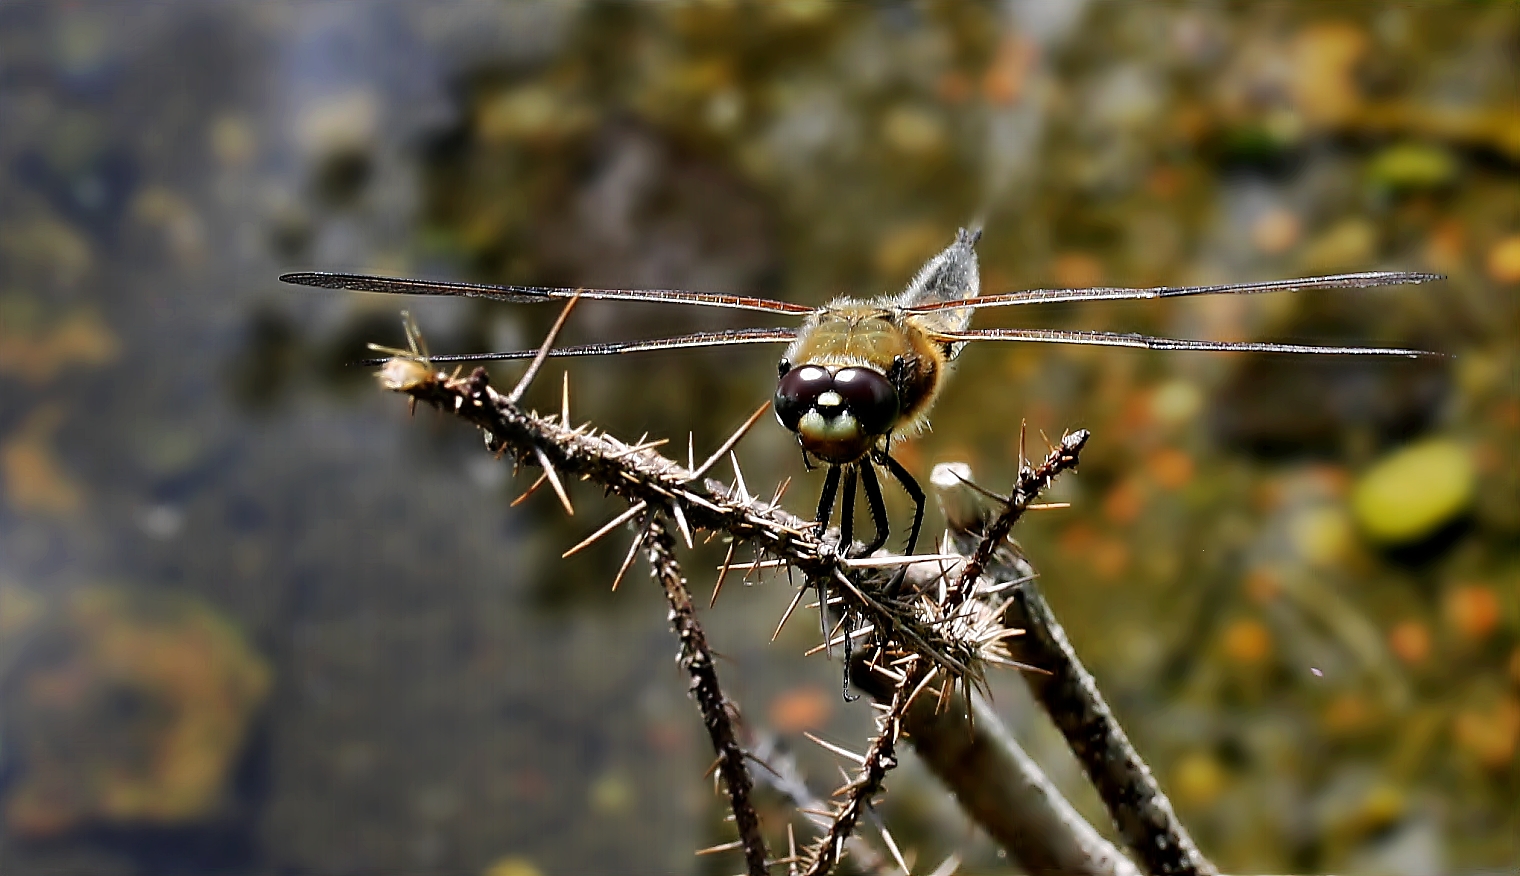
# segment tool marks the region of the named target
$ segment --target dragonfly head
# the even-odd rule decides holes
[[[840,464],[854,462],[869,453],[880,437],[890,432],[899,416],[898,394],[887,376],[872,368],[850,366],[833,368],[816,365],[805,365],[793,368],[784,362],[774,401],[774,407],[779,423],[797,435],[804,450],[826,462]]]

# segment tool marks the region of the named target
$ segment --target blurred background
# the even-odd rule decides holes
[[[380,392],[359,359],[366,341],[401,343],[399,310],[411,308],[435,352],[534,346],[554,313],[467,301],[417,301],[281,287],[280,271],[316,267],[501,282],[681,287],[768,295],[806,303],[896,290],[963,225],[982,223],[983,288],[1231,282],[1363,269],[1439,270],[1449,281],[1414,288],[988,311],[978,323],[1140,331],[1186,337],[1414,346],[1456,354],[1452,360],[1324,359],[996,345],[968,348],[925,437],[898,451],[922,480],[936,461],[968,461],[988,487],[1012,481],[1021,422],[1035,435],[1092,429],[1083,468],[1016,532],[1071,636],[1205,852],[1230,872],[1510,873],[1520,854],[1520,39],[1520,8],[1511,3],[1317,4],[1026,0],[944,3],[96,2],[12,1],[0,8],[0,865],[5,874],[507,874],[733,872],[736,859],[695,858],[692,849],[730,838],[706,771],[712,754],[678,672],[661,597],[640,572],[609,594],[626,534],[563,562],[558,555],[621,509],[581,486],[569,519],[547,491],[507,507],[532,479],[491,458],[473,429]],[[574,413],[631,440],[643,433],[710,451],[773,391],[776,349],[744,348],[550,364],[528,400],[553,411],[568,369]],[[800,655],[818,636],[807,621],[768,641],[791,590],[772,577],[732,586],[706,618],[727,687],[753,726],[859,745],[870,710],[840,702],[838,663]],[[925,868],[959,850],[973,873],[1006,871],[998,853],[908,757],[883,805],[886,822]],[[726,312],[590,302],[574,314],[567,341],[609,340],[757,323]],[[996,678],[997,705],[1026,745],[1096,825],[1107,819],[1049,724],[1008,674]],[[789,476],[788,507],[809,514],[819,487],[782,429],[764,422],[739,448],[750,490],[767,494]],[[713,546],[688,558],[694,589],[705,598],[722,554]],[[835,782],[835,765],[803,742],[802,760],[821,791]]]

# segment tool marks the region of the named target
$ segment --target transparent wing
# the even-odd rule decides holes
[[[796,329],[789,327],[737,329],[714,332],[704,332],[672,337],[628,342],[615,342],[550,348],[546,356],[554,357],[593,356],[652,351],[750,344],[789,342],[796,337]],[[537,349],[520,351],[430,356],[427,361],[436,363],[470,362],[527,359],[534,358],[538,353]],[[379,364],[385,362],[386,358],[362,360],[358,364]]]
[[[1412,349],[1369,347],[1308,345],[1254,342],[1223,342],[1164,338],[1124,333],[1031,329],[986,329],[935,333],[937,339],[949,342],[988,341],[1020,341],[1098,346],[1130,347],[1157,350],[1181,350],[1349,355],[1377,355],[1411,357],[1443,357],[1447,354]]]
[[[395,294],[472,297],[519,303],[539,303],[570,298],[577,295],[582,298],[688,304],[732,309],[808,315],[814,308],[777,300],[727,294],[657,289],[625,290],[498,285],[383,277],[357,274],[325,272],[292,272],[278,277],[282,282],[319,288]]]
[[[1104,300],[1125,300],[1219,294],[1253,294],[1269,292],[1361,288],[1423,283],[1443,279],[1444,275],[1416,272],[1365,272],[1327,276],[1231,284],[1173,287],[1130,288],[1108,287],[1073,289],[1038,289],[982,296],[974,298],[939,302],[904,308],[908,313],[924,313],[957,308],[983,308],[1025,304]]]

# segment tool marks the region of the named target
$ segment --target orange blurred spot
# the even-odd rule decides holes
[[[1126,543],[1116,538],[1099,540],[1092,548],[1089,554],[1093,570],[1101,578],[1111,579],[1119,577],[1127,569],[1131,553]]]
[[[1162,200],[1170,200],[1175,197],[1180,190],[1184,181],[1183,174],[1175,167],[1168,165],[1159,165],[1151,170],[1146,179],[1146,188],[1150,194]]]
[[[71,313],[60,322],[45,330],[32,332],[18,331],[14,326],[0,325],[0,375],[16,375],[28,383],[39,384],[49,382],[62,370],[77,365],[101,365],[113,361],[120,352],[121,343],[94,310],[82,309]]]
[[[1282,505],[1286,492],[1284,483],[1277,479],[1268,479],[1257,484],[1254,488],[1251,495],[1252,506],[1257,510],[1265,512],[1274,510]]]
[[[1076,288],[1098,286],[1103,282],[1104,270],[1102,263],[1095,257],[1086,253],[1073,251],[1060,254],[1054,259],[1051,269],[1056,284],[1061,287]]]
[[[1314,466],[1306,471],[1306,475],[1311,481],[1314,487],[1318,488],[1325,497],[1338,497],[1346,495],[1353,483],[1352,475],[1344,468],[1328,464]]]
[[[1486,269],[1491,279],[1498,283],[1511,284],[1520,283],[1520,233],[1503,239],[1490,249],[1486,261]]]
[[[49,406],[34,414],[18,428],[16,435],[0,447],[0,470],[5,496],[12,508],[21,513],[38,513],[61,516],[76,512],[83,503],[84,491],[67,473],[57,458],[51,445],[51,435],[62,422],[62,410],[56,406]]]
[[[1301,233],[1301,224],[1297,216],[1290,211],[1282,208],[1275,208],[1267,211],[1253,223],[1250,233],[1252,242],[1260,252],[1270,255],[1276,255],[1287,251],[1299,240]]]
[[[1483,441],[1472,448],[1472,455],[1478,472],[1482,474],[1497,474],[1508,461],[1506,454],[1499,448],[1492,444]]]
[[[774,698],[769,707],[770,724],[778,731],[784,733],[796,733],[821,727],[828,719],[832,710],[832,695],[815,686],[806,686],[785,691]]]
[[[1097,539],[1097,532],[1090,525],[1079,522],[1066,527],[1060,534],[1058,538],[1058,544],[1063,552],[1073,555],[1085,552]]]
[[[1152,424],[1154,416],[1153,392],[1134,392],[1128,394],[1121,411],[1118,426],[1122,431],[1129,432],[1144,429]]]
[[[1127,524],[1137,518],[1144,506],[1144,494],[1134,478],[1127,478],[1110,490],[1104,499],[1102,505],[1102,511],[1109,520],[1119,524]]]
[[[891,449],[894,458],[910,471],[916,471],[920,469],[923,461],[921,445],[913,440],[899,443],[894,443]]]
[[[1366,699],[1359,694],[1347,692],[1336,696],[1326,707],[1322,717],[1323,725],[1328,733],[1336,735],[1350,735],[1366,729],[1373,723],[1375,715],[1373,709]]]
[[[1453,727],[1453,734],[1457,743],[1485,767],[1499,769],[1507,768],[1515,754],[1520,735],[1520,702],[1513,697],[1505,697],[1486,709],[1467,709],[1457,715]]]
[[[1462,223],[1454,218],[1442,222],[1433,229],[1426,244],[1425,258],[1430,267],[1438,271],[1453,271],[1460,267],[1465,254],[1466,244],[1466,230]]]
[[[1194,466],[1191,457],[1183,451],[1175,449],[1162,449],[1151,456],[1147,467],[1158,484],[1166,489],[1178,489],[1186,485],[1193,478]]]
[[[1396,624],[1389,632],[1388,639],[1390,650],[1401,660],[1408,665],[1417,666],[1426,660],[1431,650],[1432,638],[1428,625],[1418,620],[1409,619]]]
[[[1520,428],[1520,402],[1512,401],[1502,401],[1494,407],[1493,415],[1496,423],[1502,426],[1510,428]]]
[[[1172,137],[1184,143],[1195,143],[1210,135],[1216,127],[1216,114],[1213,109],[1201,103],[1189,101],[1179,105],[1171,115],[1171,122],[1168,129]]]
[[[957,104],[963,102],[970,96],[972,89],[972,84],[969,78],[965,74],[958,71],[951,71],[944,74],[940,79],[937,85],[937,89],[940,99],[947,103]],[[1002,288],[997,285],[991,288]]]
[[[1257,604],[1263,605],[1271,602],[1277,598],[1281,591],[1281,583],[1276,571],[1270,568],[1262,567],[1253,569],[1248,573],[1245,582],[1245,590],[1248,597]]]
[[[1250,619],[1242,619],[1232,623],[1224,630],[1223,641],[1224,654],[1230,659],[1242,664],[1251,665],[1258,664],[1267,658],[1271,652],[1272,642],[1271,635],[1268,629],[1258,621]]]
[[[1498,595],[1492,588],[1485,585],[1465,585],[1453,588],[1446,595],[1444,602],[1445,615],[1448,625],[1463,638],[1476,642],[1487,638],[1499,624],[1501,611]]]
[[[684,722],[679,724],[672,722],[656,722],[649,725],[646,730],[646,739],[651,746],[657,750],[664,752],[671,752],[683,750],[690,745],[690,735]]]
[[[1002,40],[992,61],[983,76],[982,89],[984,97],[992,104],[1008,105],[1017,101],[1021,96],[1029,73],[1038,56],[1038,47],[1030,40],[1011,34]]]

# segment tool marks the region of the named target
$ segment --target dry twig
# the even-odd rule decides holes
[[[664,520],[657,514],[650,514],[643,523],[643,539],[652,574],[662,587],[670,607],[670,621],[680,641],[680,663],[690,676],[689,692],[697,703],[710,739],[718,758],[717,765],[729,798],[749,874],[763,876],[768,872],[768,852],[760,829],[759,818],[750,799],[752,783],[735,730],[734,708],[720,690],[712,654],[697,619],[689,591],[674,554],[674,544]]]
[[[840,642],[861,640],[860,653],[871,655],[873,675],[891,679],[888,706],[858,774],[847,786],[826,834],[805,856],[809,875],[828,872],[837,862],[845,842],[894,765],[897,739],[925,708],[940,718],[953,713],[987,723],[969,695],[984,684],[986,663],[1015,665],[1002,616],[1022,590],[981,575],[1003,545],[1009,528],[1057,474],[1075,465],[1087,432],[1066,436],[1039,467],[1024,467],[1014,493],[961,563],[938,557],[913,567],[908,577],[921,585],[890,593],[884,586],[893,569],[876,563],[847,563],[833,545],[814,536],[812,524],[748,494],[742,486],[728,487],[657,453],[660,442],[629,444],[586,427],[571,429],[561,416],[538,417],[492,387],[483,368],[463,377],[434,371],[414,346],[410,354],[386,363],[380,373],[382,385],[465,419],[483,430],[488,449],[517,463],[541,467],[568,511],[570,500],[563,487],[574,479],[590,480],[627,501],[644,522],[629,557],[642,547],[666,591],[693,691],[717,753],[750,873],[766,873],[769,862],[749,798],[750,780],[734,730],[731,706],[723,696],[673,551],[674,543],[667,520],[674,521],[687,541],[692,530],[724,533],[735,542],[745,542],[802,573],[803,588],[820,587],[825,607],[842,617]],[[1124,874],[1130,872],[1118,865],[1081,872]],[[1039,657],[1020,650],[1019,659],[1042,666]],[[989,824],[989,830],[1006,843],[1014,841]],[[984,782],[998,784],[997,775],[982,775]],[[1042,838],[1026,837],[1022,841],[1039,845]],[[603,526],[597,536],[617,527]]]
[[[1200,851],[1175,814],[1168,799],[1125,734],[1038,589],[1032,570],[1006,538],[1007,527],[999,525],[1010,515],[1017,516],[1032,497],[1017,489],[998,511],[972,499],[979,490],[963,482],[959,496],[936,477],[952,543],[997,578],[1020,582],[1010,588],[1005,617],[1007,624],[1026,631],[1009,645],[1011,653],[1021,662],[1044,669],[1043,673],[1024,673],[1026,683],[1064,737],[1098,791],[1123,839],[1147,872],[1162,874],[1211,874],[1218,872]],[[989,544],[992,534],[1004,533]],[[989,523],[992,510],[999,512]]]

